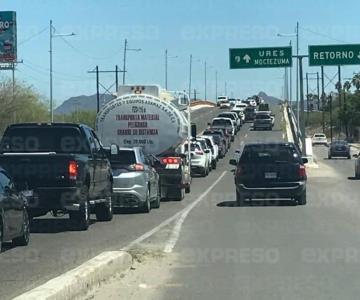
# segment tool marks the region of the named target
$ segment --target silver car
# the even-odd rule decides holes
[[[119,148],[115,145],[112,145],[111,147],[109,156],[113,175],[113,193],[112,197],[113,203],[113,207],[126,208],[138,208],[141,212],[148,213],[153,208],[160,208],[160,199],[159,176],[153,166],[153,157],[146,157],[141,147],[127,148]]]

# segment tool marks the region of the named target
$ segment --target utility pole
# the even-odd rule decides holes
[[[215,74],[215,100],[217,103],[218,93],[218,72],[216,69]]]
[[[300,118],[300,114],[299,109],[300,111],[299,102],[299,65],[300,61],[301,60],[297,59],[296,72],[297,76],[296,77],[296,92],[297,110],[297,118],[298,124],[300,123],[299,118]],[[296,31],[296,37],[297,57],[299,57],[299,22],[297,22]],[[301,79],[302,81],[302,76]]]
[[[290,77],[289,75],[290,79],[290,105],[291,109],[293,109],[292,106],[292,83],[293,85],[292,80],[292,65],[290,68]],[[292,42],[290,39],[290,46],[292,46]]]
[[[189,92],[190,102],[191,100],[191,88],[192,72],[192,54],[190,54],[189,69]]]
[[[115,70],[115,78],[116,90],[116,94],[118,91],[119,85],[118,78],[119,68],[118,70],[118,65],[116,65]]]
[[[100,108],[100,94],[99,90],[100,86],[99,74],[102,73],[115,73],[115,80],[116,88],[116,92],[118,92],[118,73],[124,73],[124,71],[123,70],[119,70],[117,64],[115,67],[115,71],[110,70],[106,70],[100,71],[98,66],[96,66],[94,70],[86,72],[89,73],[95,73],[96,75],[96,82],[97,100],[97,112],[99,112]],[[105,87],[105,89],[108,93],[112,93],[107,89]]]
[[[319,112],[320,108],[320,83],[319,72],[316,73],[317,77],[317,109]]]
[[[205,72],[204,76],[205,74],[204,79],[204,99],[206,102],[207,98],[207,64],[205,60],[204,67]]]
[[[124,50],[123,65],[123,79],[122,84],[125,85],[125,78],[126,64],[126,60],[127,44],[127,39],[125,39],[124,44]]]
[[[50,68],[50,75],[49,73],[50,79],[50,121],[53,122],[53,76],[53,43],[52,41],[54,37],[60,37],[71,36],[75,35],[74,33],[66,34],[56,34],[52,31],[54,30],[53,24],[51,19],[50,22],[49,32],[50,46],[49,52],[50,56],[50,60],[49,64]]]
[[[197,93],[195,88],[194,90],[194,101],[198,100],[197,99]]]
[[[300,125],[301,135],[302,149],[302,153],[306,155],[305,135],[305,128],[304,109],[304,103],[303,84],[303,72],[302,59],[306,56],[298,56],[299,69],[300,87],[300,113]]]
[[[125,85],[125,73],[127,72],[126,69],[126,65],[127,51],[141,51],[141,49],[140,48],[134,49],[128,48],[128,42],[126,38],[125,40],[124,45],[124,49],[123,66],[123,85]]]
[[[338,69],[338,81],[337,85],[338,93],[339,106],[339,110],[338,110],[340,113],[341,105],[341,92],[342,88],[341,79],[341,67],[339,64]],[[342,124],[340,116],[338,116],[339,120],[339,138],[341,134],[341,130]]]
[[[321,85],[322,93],[321,97],[322,101],[322,121],[323,133],[325,133],[325,94],[324,77],[324,66],[321,66]]]
[[[306,119],[308,123],[309,120],[309,108],[310,110],[309,105],[309,88],[308,73],[306,73],[306,90],[307,96],[306,94],[307,104],[307,117]]]
[[[165,53],[165,88],[167,91],[167,76],[168,60],[168,51],[166,48]]]
[[[99,112],[100,108],[100,101],[99,86],[99,69],[97,65],[96,67],[96,83],[97,99],[97,112]]]
[[[333,125],[332,110],[332,105],[333,95],[334,94],[330,93],[329,99],[330,103],[329,101],[330,117],[330,142],[332,142],[333,138]]]

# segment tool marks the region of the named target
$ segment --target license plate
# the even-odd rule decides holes
[[[267,179],[273,179],[277,178],[277,173],[273,172],[267,172],[264,174],[266,180]]]
[[[165,168],[168,169],[178,169],[179,168],[179,164],[167,164]]]

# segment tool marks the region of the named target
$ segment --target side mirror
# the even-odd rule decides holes
[[[207,153],[210,153],[210,150],[207,149],[203,152]]]
[[[117,145],[115,144],[111,144],[110,149],[110,154],[113,155],[118,155],[119,151],[119,149]]]
[[[211,126],[211,123],[207,123],[208,126]]]
[[[354,158],[358,158],[360,156],[358,154],[354,154],[353,156]]]
[[[186,159],[187,157],[188,156],[182,153],[181,153],[177,155],[179,156],[179,157],[183,159]]]
[[[236,159],[230,159],[229,162],[230,165],[237,166],[237,162]]]
[[[304,164],[308,163],[308,159],[306,158],[302,158],[302,160],[303,164]]]

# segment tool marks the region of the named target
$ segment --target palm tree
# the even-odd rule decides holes
[[[359,92],[360,90],[360,73],[358,73],[354,74],[354,75],[351,82],[354,87],[356,88],[357,92]]]
[[[346,81],[344,84],[344,86],[343,86],[345,91],[348,92],[349,92],[349,91],[351,88],[351,82],[350,81]]]

